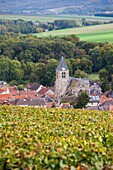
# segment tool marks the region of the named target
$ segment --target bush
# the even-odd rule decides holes
[[[25,85],[21,84],[19,85],[18,86],[19,91],[20,90],[24,90],[24,86]]]

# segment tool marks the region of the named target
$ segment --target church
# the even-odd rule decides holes
[[[76,97],[83,91],[87,91],[85,92],[89,93],[89,80],[86,78],[78,78],[70,77],[69,74],[69,70],[67,65],[64,59],[64,57],[60,57],[62,58],[60,60],[58,66],[56,70],[56,74],[55,89],[55,97],[56,99],[72,96]]]

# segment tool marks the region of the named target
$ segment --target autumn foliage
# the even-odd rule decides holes
[[[0,170],[8,169],[35,170],[70,170],[93,170],[112,169],[113,163],[113,114],[109,112],[90,111],[69,109],[65,110],[57,109],[45,109],[25,107],[19,107],[1,106],[0,109]]]

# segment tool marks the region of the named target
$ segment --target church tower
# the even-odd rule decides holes
[[[59,98],[58,99],[62,97],[66,92],[67,88],[69,84],[69,70],[67,65],[64,59],[64,57],[61,57],[60,61],[56,70],[56,75],[55,90],[55,98]]]

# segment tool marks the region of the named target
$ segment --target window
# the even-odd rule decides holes
[[[64,72],[62,72],[62,78],[66,78],[66,73]]]

